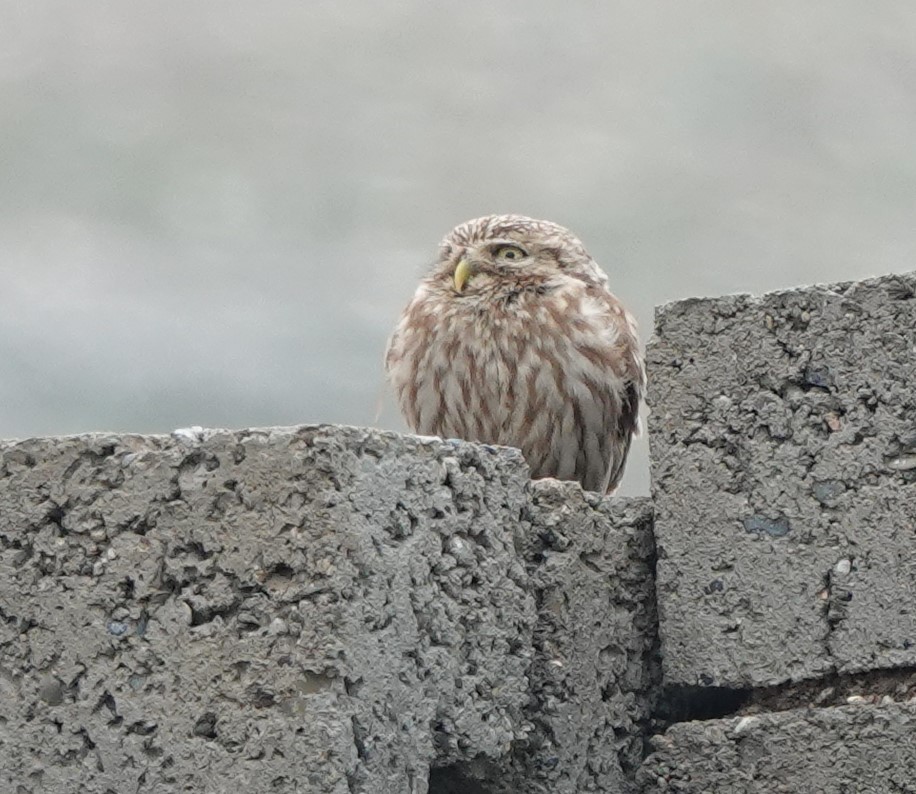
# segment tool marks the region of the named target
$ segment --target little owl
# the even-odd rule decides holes
[[[634,319],[607,287],[607,277],[574,234],[556,224],[517,215],[485,216],[456,226],[441,242],[438,260],[422,281],[391,336],[386,353],[386,369],[409,427],[417,433],[521,448],[534,476],[578,481],[587,491],[612,492],[621,479],[632,436],[639,431],[638,409],[646,382]]]

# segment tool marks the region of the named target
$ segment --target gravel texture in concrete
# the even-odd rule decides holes
[[[774,293],[758,298],[743,295],[679,302],[659,309],[648,357],[660,625],[666,681],[671,684],[744,687],[880,668],[916,666],[916,557],[912,554],[916,514],[916,273]]]
[[[679,723],[651,740],[652,751],[637,776],[646,794],[797,794],[802,791],[823,794],[887,794],[891,792],[916,792],[916,704],[892,704],[880,706],[848,706],[818,709],[805,709],[712,721]]]
[[[532,487],[518,452],[463,443],[418,439],[360,429],[320,426],[239,432],[187,430],[163,437],[93,435],[6,443],[0,451],[0,788],[18,792],[320,792],[329,794],[443,792],[459,778],[485,780],[490,792],[512,780],[516,791],[599,791],[605,780],[626,791],[635,768],[651,670],[654,617],[650,512],[646,499],[609,504],[562,485]]]
[[[480,792],[487,794],[576,794],[580,792],[635,792],[633,780],[643,754],[643,739],[650,717],[651,697],[659,677],[652,563],[651,509],[647,499],[602,499],[570,483],[533,482],[529,522],[520,535],[518,549],[525,561],[537,607],[533,663],[529,672],[531,698],[524,714],[533,726],[529,735],[516,744],[511,755],[497,760],[481,759],[457,765],[438,779],[453,786],[431,789],[434,794]]]

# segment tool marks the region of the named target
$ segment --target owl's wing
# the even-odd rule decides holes
[[[609,317],[616,332],[615,337],[614,354],[611,358],[613,373],[622,385],[617,397],[618,410],[615,426],[606,428],[611,436],[605,484],[602,492],[609,493],[614,491],[623,475],[632,437],[640,434],[639,408],[645,391],[646,379],[644,364],[640,351],[635,319],[612,294],[606,293],[606,303]]]
[[[639,434],[639,418],[638,414],[640,401],[639,394],[634,386],[629,386],[625,393],[618,419],[618,427],[610,446],[610,452],[605,482],[601,492],[613,494],[623,476],[626,462],[630,449],[632,437]]]

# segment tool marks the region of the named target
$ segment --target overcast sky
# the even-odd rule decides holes
[[[636,313],[647,339],[654,305],[687,296],[763,291],[822,281],[848,280],[916,267],[916,5],[909,2],[532,2],[304,2],[0,0],[0,438],[100,430],[163,432],[189,425],[232,427],[333,422],[403,429],[391,398],[377,421],[385,339],[444,233],[462,220],[493,212],[517,212],[560,222],[578,234],[609,275],[612,288]],[[646,446],[637,446],[623,492],[647,493]]]

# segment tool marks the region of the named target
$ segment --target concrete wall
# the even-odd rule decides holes
[[[916,274],[769,294],[688,301],[660,308],[648,353],[659,620],[666,699],[686,702],[675,709],[682,720],[654,738],[639,778],[646,792],[916,792],[916,388]],[[721,719],[689,721],[692,716],[740,715]]]
[[[676,304],[662,309],[649,353],[654,499],[600,499],[570,484],[528,481],[524,460],[513,450],[328,426],[233,432],[188,430],[157,437],[95,435],[10,442],[0,446],[0,792],[263,792],[536,794],[586,792],[914,791],[915,650],[916,414],[916,276],[895,276],[864,283]]]
[[[518,452],[336,427],[307,427],[264,431],[179,433],[170,437],[86,436],[6,444],[0,455],[0,790],[26,792],[422,792],[469,785],[502,791],[559,792],[625,790],[640,761],[651,685],[655,620],[650,507],[647,500],[601,501],[570,484],[531,484]]]

